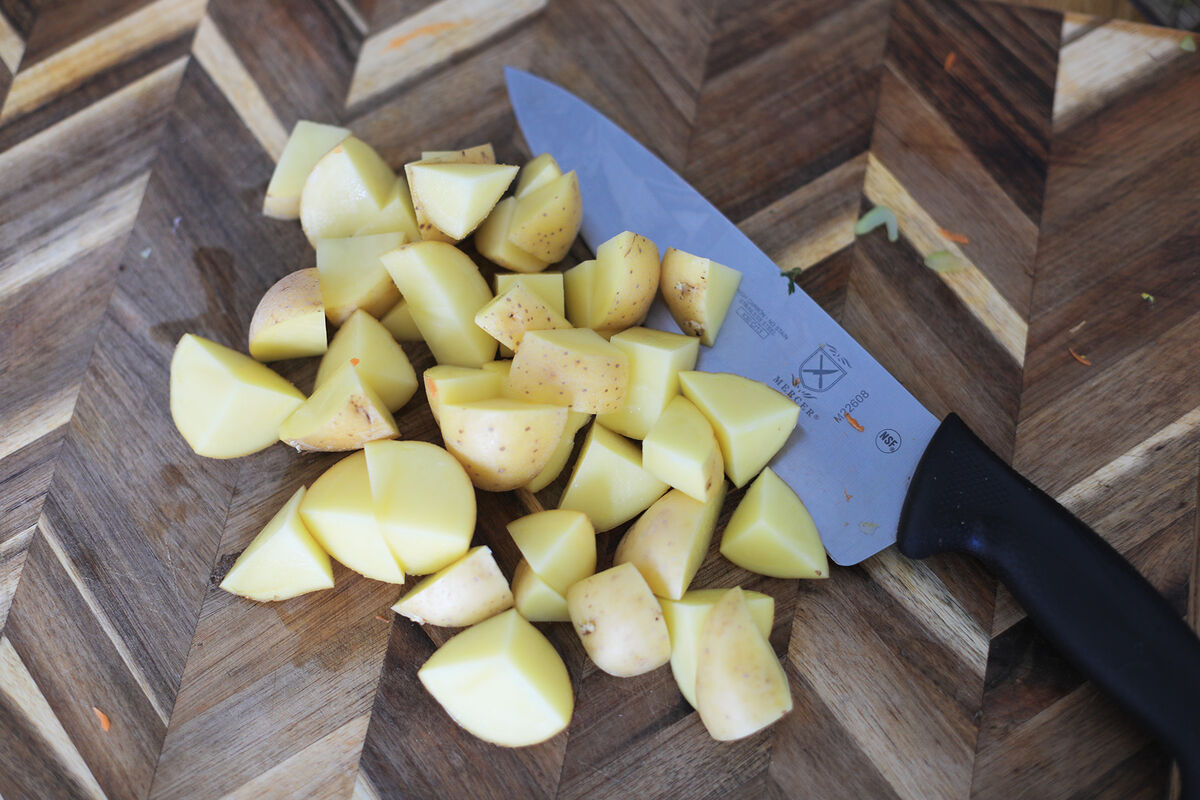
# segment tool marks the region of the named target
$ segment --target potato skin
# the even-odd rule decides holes
[[[667,663],[670,657],[670,639],[660,604],[639,572],[632,564],[621,564],[577,582],[567,590],[567,603],[572,623],[589,656],[601,670],[618,677],[630,677],[648,672]]]

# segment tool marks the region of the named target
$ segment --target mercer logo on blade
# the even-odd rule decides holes
[[[798,379],[803,387],[814,392],[826,392],[848,375],[850,364],[832,345],[822,344],[807,358],[800,365]]]

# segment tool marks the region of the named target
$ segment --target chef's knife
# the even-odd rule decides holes
[[[955,550],[979,557],[1011,590],[1032,618],[1065,653],[1128,708],[1174,752],[1184,778],[1184,797],[1200,798],[1200,641],[1152,586],[1098,535],[991,452],[954,413],[940,423],[803,291],[790,293],[778,267],[718,210],[657,157],[587,103],[549,82],[510,67],[505,73],[511,102],[531,153],[550,152],[564,170],[577,170],[584,208],[583,237],[591,249],[621,231],[632,230],[653,240],[661,251],[674,246],[741,270],[743,280],[714,348],[701,348],[700,369],[745,375],[775,388],[801,406],[800,425],[771,465],[797,491],[811,513],[831,558],[840,565],[856,564],[897,541],[902,553],[917,558]],[[659,300],[645,324],[665,330],[679,330]]]

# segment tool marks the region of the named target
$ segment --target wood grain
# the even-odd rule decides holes
[[[386,611],[400,590],[336,569],[337,588],[273,605],[250,604],[215,588],[234,559],[285,498],[337,459],[274,449],[230,463],[197,458],[176,435],[165,408],[169,354],[184,331],[241,348],[256,300],[275,279],[314,260],[298,227],[260,217],[262,191],[291,125],[304,118],[347,125],[397,167],[422,151],[493,142],[502,161],[527,159],[503,85],[503,66],[517,66],[558,81],[624,126],[708,196],[937,415],[956,410],[999,452],[1098,530],[1195,623],[1200,605],[1200,387],[1194,363],[1200,348],[1200,61],[1178,49],[1178,33],[1010,5],[949,0],[583,2],[356,0],[96,0],[0,0],[0,796],[23,797],[621,797],[774,798],[1161,797],[1168,784],[1167,756],[1049,645],[1005,590],[967,559],[908,560],[891,550],[815,584],[754,577],[720,558],[715,541],[694,585],[755,587],[777,599],[771,642],[787,669],[796,709],[773,728],[734,744],[713,743],[664,670],[620,681],[596,669],[567,625],[542,626],[567,663],[578,701],[570,729],[539,747],[501,751],[463,732],[418,684],[416,669],[453,631],[412,625]],[[519,557],[504,523],[559,500],[566,476],[539,493],[480,494],[476,542],[489,544],[509,577]],[[900,214],[901,241],[852,233],[857,216],[878,202]],[[439,441],[429,410],[416,400],[396,416],[405,437]],[[921,258],[939,248],[961,255],[965,270],[938,275]],[[280,372],[309,390],[314,364],[282,362]],[[609,563],[624,528],[598,536],[601,567]],[[434,363],[427,347],[405,346],[418,371]],[[564,264],[591,257],[578,243]]]

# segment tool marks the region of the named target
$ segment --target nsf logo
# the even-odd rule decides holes
[[[823,344],[801,363],[799,378],[802,386],[814,392],[826,392],[848,375],[850,364],[832,345]]]

